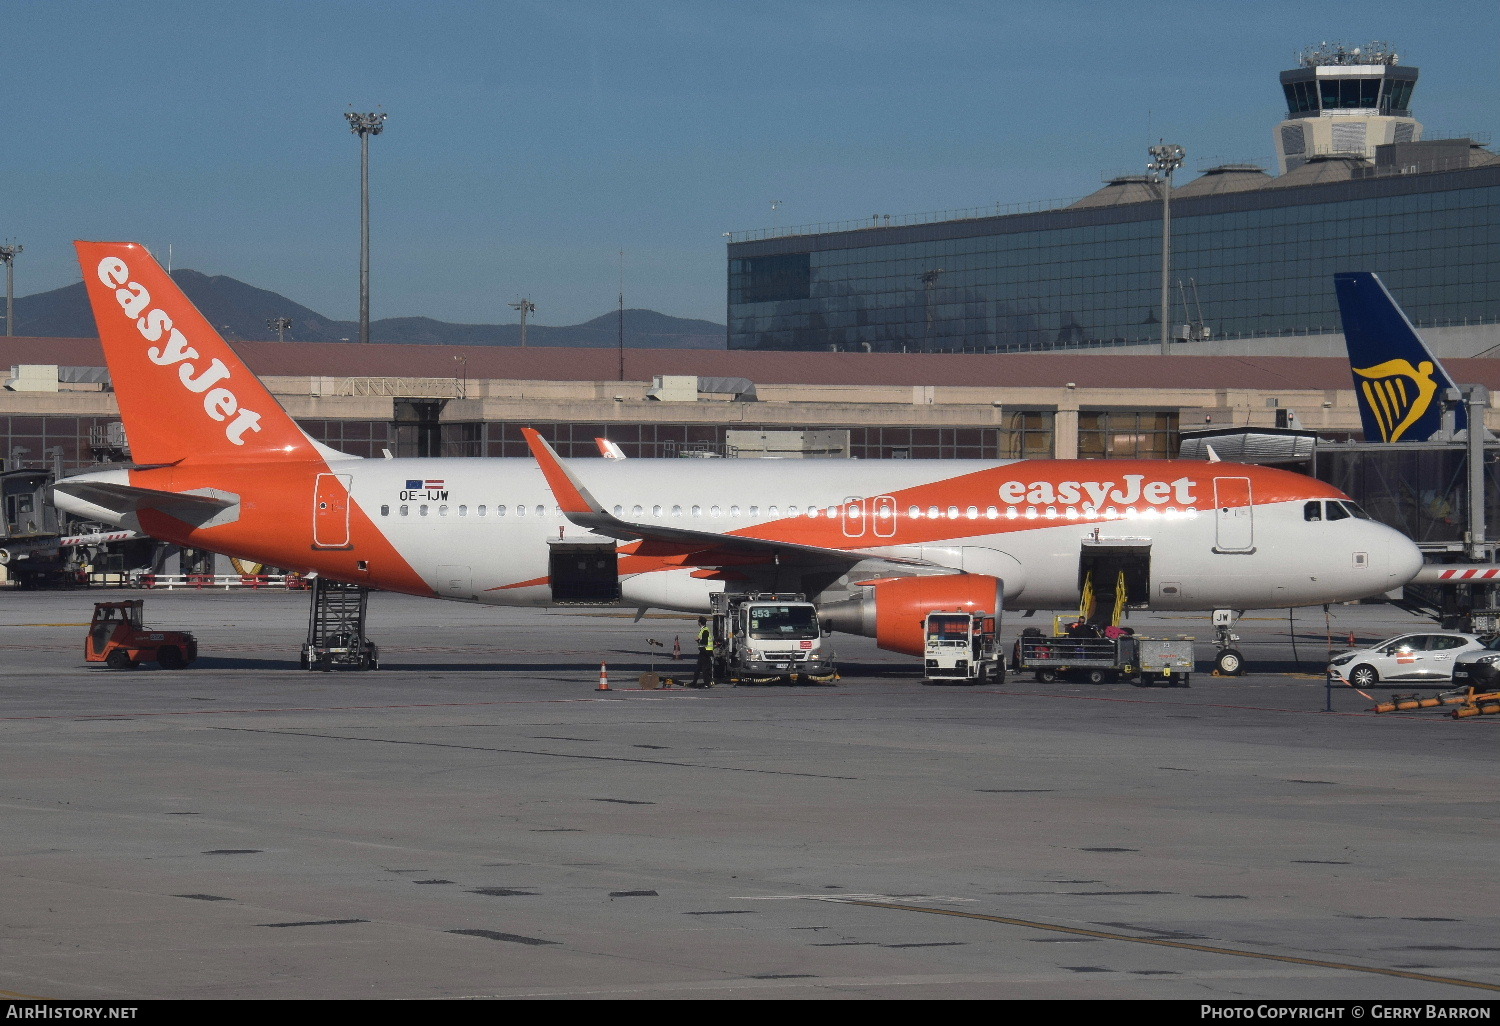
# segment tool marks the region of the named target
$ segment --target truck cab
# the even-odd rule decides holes
[[[998,615],[983,611],[932,611],[924,619],[924,684],[951,683],[982,684],[1003,682],[1005,674],[1004,658],[998,647]]]
[[[770,683],[776,681],[808,680],[826,682],[836,678],[835,659],[818,616],[816,606],[800,594],[778,593],[747,593],[713,595],[715,650],[720,678],[744,682]]]

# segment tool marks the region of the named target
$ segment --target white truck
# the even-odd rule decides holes
[[[924,684],[959,683],[980,685],[1004,683],[1005,660],[998,641],[999,618],[998,614],[982,611],[932,611],[924,619]]]
[[[739,683],[791,683],[795,681],[829,683],[837,679],[835,654],[827,643],[827,634],[819,620],[816,607],[800,593],[720,593],[712,596],[712,626],[715,642],[715,680]]]

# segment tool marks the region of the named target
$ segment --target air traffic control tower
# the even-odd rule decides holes
[[[1358,48],[1324,42],[1299,54],[1299,67],[1279,74],[1288,107],[1288,118],[1280,124],[1275,141],[1282,175],[1317,157],[1359,156],[1373,161],[1377,145],[1421,141],[1422,127],[1410,113],[1410,99],[1419,73],[1417,67],[1399,67],[1399,55],[1388,44],[1373,42]]]

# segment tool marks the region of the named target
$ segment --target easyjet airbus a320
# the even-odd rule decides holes
[[[1344,494],[1315,479],[1261,467],[1197,461],[799,461],[561,460],[537,432],[527,430],[533,458],[360,459],[313,441],[287,414],[141,245],[79,241],[77,247],[135,465],[72,476],[56,484],[56,504],[74,513],[176,543],[385,590],[464,601],[531,606],[588,601],[706,612],[711,592],[726,590],[804,591],[835,629],[872,636],[886,649],[920,654],[922,615],[939,608],[1077,608],[1086,580],[1107,597],[1124,581],[1132,604],[1158,610],[1282,608],[1374,596],[1407,583],[1422,563],[1408,538],[1367,518]]]

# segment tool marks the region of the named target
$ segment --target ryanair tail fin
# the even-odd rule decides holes
[[[1377,275],[1371,272],[1336,273],[1335,285],[1352,372],[1367,441],[1425,441],[1442,427],[1443,392],[1453,387],[1452,379],[1417,334],[1415,329]],[[1467,409],[1461,404],[1456,404],[1454,431],[1467,428]]]
[[[329,451],[313,442],[290,417],[145,248],[135,243],[75,242],[133,460],[142,464],[172,464],[188,459],[205,462],[315,457]]]

